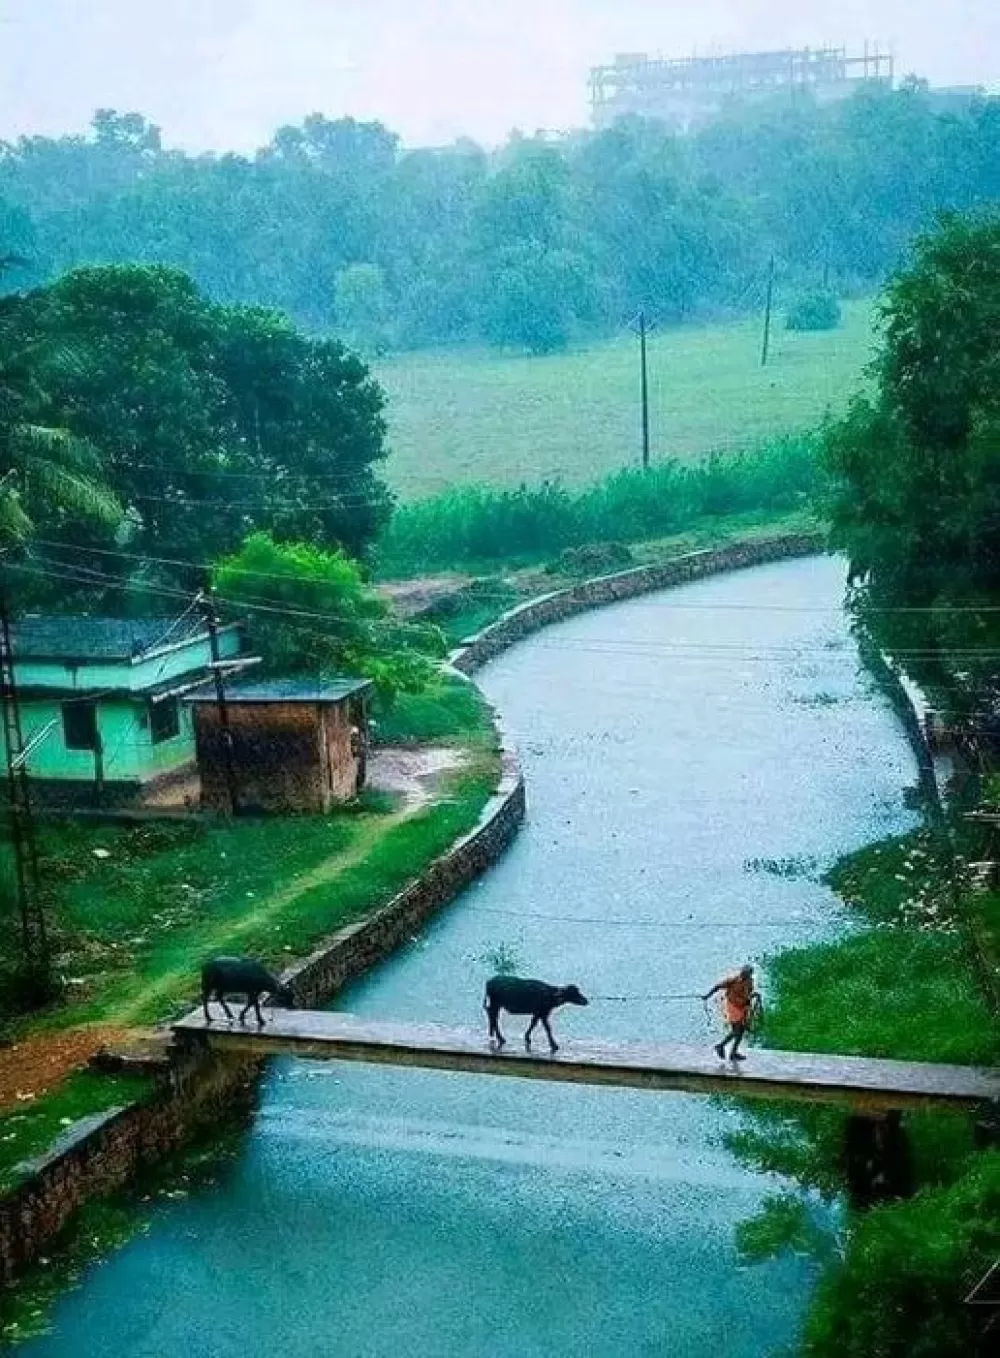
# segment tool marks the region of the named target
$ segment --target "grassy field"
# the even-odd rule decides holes
[[[393,358],[376,365],[377,375],[388,393],[391,454],[385,473],[404,500],[437,494],[454,485],[480,482],[506,486],[557,478],[568,484],[587,483],[640,457],[637,343],[626,333],[607,343],[550,357],[534,358],[465,350],[424,352]],[[840,410],[856,387],[871,348],[872,310],[867,301],[845,304],[843,327],[828,333],[788,333],[779,315],[769,367],[761,369],[759,320],[653,332],[649,353],[652,457],[694,458],[708,451],[745,447],[815,426],[828,409]]]

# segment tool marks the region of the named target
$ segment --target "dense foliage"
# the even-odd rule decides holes
[[[962,1303],[1000,1253],[1000,1155],[976,1149],[969,1118],[960,1113],[912,1112],[905,1119],[917,1191],[911,1199],[863,1210],[818,1208],[844,1192],[845,1109],[836,1105],[756,1104],[742,1129],[730,1138],[733,1148],[756,1169],[785,1176],[801,1189],[771,1198],[759,1216],[740,1225],[737,1242],[748,1259],[761,1259],[786,1248],[814,1255],[825,1268],[807,1314],[799,1352],[806,1358],[870,1358],[874,1355],[919,1354],[935,1358],[960,1358],[973,1351],[982,1319]],[[921,830],[865,848],[839,862],[828,879],[869,927],[838,941],[781,952],[769,962],[765,1039],[776,1048],[962,1063],[989,1062],[997,1048],[997,1023],[979,992],[966,941],[957,928],[948,849],[936,835]]]
[[[918,241],[911,263],[892,282],[882,304],[882,344],[873,368],[877,386],[872,396],[856,399],[847,416],[827,433],[827,454],[835,485],[831,505],[835,544],[847,551],[866,586],[860,601],[869,625],[936,697],[960,674],[974,680],[969,689],[993,686],[997,640],[995,604],[1000,582],[1000,235],[1000,214],[994,212],[952,217]]]
[[[362,554],[387,518],[392,503],[374,468],[385,453],[381,393],[362,362],[333,340],[311,340],[274,312],[209,302],[186,275],[164,266],[84,267],[23,296],[4,298],[0,329],[0,453],[28,500],[34,484],[60,490],[55,474],[38,471],[38,446],[76,458],[77,480],[61,496],[76,488],[75,514],[65,514],[53,503],[41,522],[43,543],[58,569],[113,588],[130,573],[153,593],[166,582],[188,588],[204,579],[204,566],[257,530]],[[128,552],[108,555],[109,535],[81,518],[84,473],[128,511]],[[14,387],[16,400],[4,400],[6,371],[27,371]],[[67,438],[43,437],[36,425],[65,431]],[[25,474],[24,461],[34,448],[34,477]],[[33,441],[16,432],[31,424]]]
[[[54,528],[77,519],[113,528],[122,521],[123,507],[104,482],[102,461],[96,449],[63,428],[55,428],[43,422],[49,398],[39,384],[36,368],[61,364],[59,345],[47,352],[18,342],[16,321],[19,305],[17,298],[0,298],[0,545],[7,547],[20,544],[40,527]]]
[[[813,332],[836,329],[840,324],[842,316],[841,309],[838,299],[830,293],[821,291],[801,297],[790,307],[786,317],[786,328],[795,331]]]
[[[760,303],[768,253],[779,259],[779,287],[868,289],[896,265],[912,236],[941,208],[965,209],[1000,198],[1000,100],[981,98],[956,111],[937,105],[932,93],[913,82],[894,92],[866,92],[841,104],[742,108],[684,136],[633,118],[604,131],[556,138],[516,136],[491,155],[466,140],[441,149],[406,150],[384,125],[310,116],[299,126],[282,128],[255,156],[190,156],[163,149],[158,130],[137,114],[97,113],[88,136],[28,137],[0,147],[0,248],[31,260],[19,279],[40,281],[82,263],[141,260],[183,267],[218,301],[282,308],[302,324],[335,330],[369,350],[479,339],[541,352],[558,348],[582,330],[620,325],[642,305],[664,320]]]
[[[671,535],[711,518],[757,511],[783,512],[807,506],[816,493],[820,479],[813,439],[785,439],[739,455],[716,455],[694,465],[662,460],[647,470],[625,469],[579,491],[549,483],[510,491],[481,486],[458,488],[429,499],[398,507],[380,546],[379,564],[389,573],[442,568],[559,554],[566,548],[609,542],[628,543]]]
[[[432,657],[443,654],[443,643],[435,627],[396,622],[382,600],[364,583],[357,563],[341,552],[325,550],[307,543],[277,543],[267,532],[251,534],[238,552],[218,563],[211,581],[221,604],[252,619],[254,638],[268,669],[279,674],[364,674],[375,680],[384,696],[392,698],[398,690],[420,690],[433,673]]]

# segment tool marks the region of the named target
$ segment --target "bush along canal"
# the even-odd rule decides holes
[[[51,1332],[22,1349],[37,1358],[232,1356],[279,1349],[285,1358],[413,1352],[440,1355],[664,1355],[759,1358],[806,1335],[814,1353],[833,1353],[841,1294],[865,1281],[843,1240],[893,1212],[921,1211],[927,1196],[870,1212],[859,1224],[842,1206],[833,1113],[755,1117],[706,1098],[591,1089],[439,1073],[277,1061],[268,1068],[256,1116],[234,1158],[183,1197],[154,1202],[148,1227],[56,1305]],[[917,771],[898,719],[863,671],[842,610],[843,568],[835,560],[810,558],[733,573],[552,626],[490,664],[483,685],[520,745],[533,808],[526,829],[498,866],[392,958],[339,996],[337,1007],[363,1016],[480,1025],[483,980],[501,967],[581,986],[594,1002],[559,1016],[559,1037],[714,1041],[717,1028],[699,1003],[665,998],[703,990],[740,961],[774,959],[766,975],[769,1041],[794,1046],[804,1004],[828,1030],[864,1039],[855,1010],[894,970],[912,968],[923,1000],[954,1012],[925,1030],[944,1059],[973,1059],[972,1035],[988,1023],[960,977],[949,991],[944,963],[961,970],[959,937],[913,926],[913,949],[905,950],[902,925],[862,931],[856,909],[878,841],[917,864],[926,847],[905,794]],[[913,1135],[917,1172],[949,1199],[940,1230],[966,1229],[968,1195],[989,1189],[964,1121],[927,1119],[928,1135]],[[841,998],[842,1025],[815,996],[870,966],[872,982]],[[899,930],[899,952],[863,955],[867,939]],[[920,1040],[901,1016],[886,1041]],[[857,949],[837,971],[838,948]]]

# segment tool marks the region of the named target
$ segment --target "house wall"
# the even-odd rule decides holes
[[[233,740],[239,808],[249,812],[314,813],[326,811],[332,803],[354,797],[357,763],[350,749],[350,705],[347,701],[337,704],[291,703],[231,704],[228,710]],[[202,787],[202,805],[207,809],[226,813],[229,809],[225,756],[217,707],[209,703],[194,704],[197,755]]]
[[[141,782],[176,770],[194,761],[195,754],[194,730],[190,709],[183,703],[179,705],[179,734],[171,739],[153,744],[151,734],[147,699],[116,697],[100,698],[97,703],[97,723],[103,749],[103,775],[106,782]],[[28,758],[28,772],[31,779],[93,782],[95,775],[95,759],[92,751],[67,749],[64,737],[61,699],[23,699],[20,706],[25,744],[52,722],[52,728]],[[5,737],[0,732],[0,749],[5,750]]]
[[[243,811],[315,812],[325,810],[329,803],[321,742],[321,718],[315,703],[259,704],[239,703],[229,706],[230,729],[232,733],[239,805]],[[225,754],[217,708],[213,704],[201,703],[194,706],[197,755],[202,784],[202,804],[206,809],[229,812]]]
[[[351,706],[348,701],[334,705],[326,705],[324,727],[327,746],[330,792],[330,800],[340,802],[355,797],[358,762],[351,750]]]

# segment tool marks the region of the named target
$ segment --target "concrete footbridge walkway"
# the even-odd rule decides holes
[[[414,1067],[572,1083],[756,1098],[845,1103],[860,1112],[876,1113],[920,1107],[974,1107],[1000,1101],[1000,1069],[751,1049],[745,1063],[720,1062],[711,1051],[689,1045],[579,1042],[568,1039],[554,1056],[543,1050],[527,1051],[514,1035],[501,1053],[490,1048],[485,1033],[439,1026],[361,1021],[347,1014],[317,1011],[268,1009],[266,1026],[225,1021],[208,1023],[199,1009],[173,1027],[179,1041],[204,1046],[221,1054],[284,1055],[306,1058]]]

